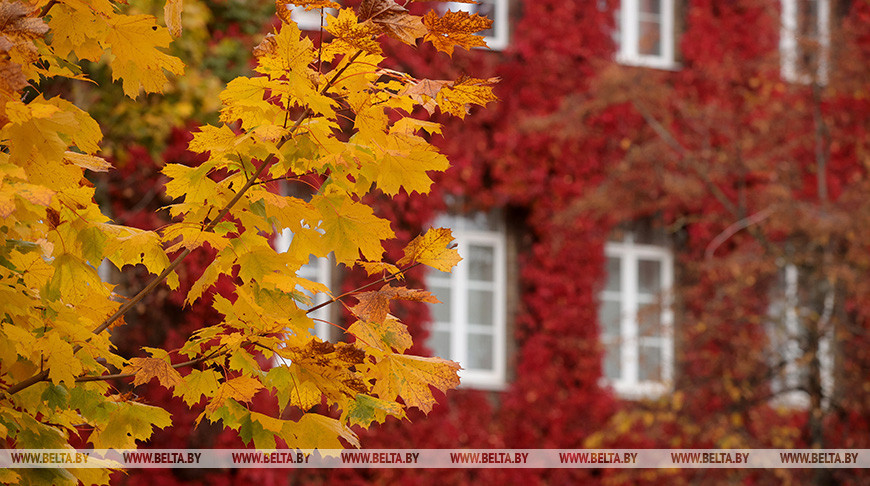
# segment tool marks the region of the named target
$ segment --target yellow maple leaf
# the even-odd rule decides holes
[[[109,162],[101,157],[68,151],[64,152],[64,160],[80,167],[96,172],[107,172],[113,165]]]
[[[46,296],[53,299],[61,299],[67,304],[75,304],[97,296],[108,296],[108,292],[103,288],[101,280],[97,274],[95,269],[76,256],[69,253],[63,253],[55,257],[52,264],[55,268],[55,272],[45,288]]]
[[[227,400],[232,399],[241,402],[250,402],[253,397],[263,386],[259,380],[248,376],[242,376],[227,380],[220,385],[215,395],[206,407],[204,412],[213,413],[224,404]],[[197,424],[202,416],[202,415],[197,420]]]
[[[238,120],[242,120],[242,127],[247,130],[263,124],[270,124],[279,117],[279,107],[269,102],[265,97],[266,91],[278,86],[266,77],[257,77],[251,78],[240,76],[231,81],[219,96],[224,106],[221,111],[221,122],[232,123]]]
[[[383,30],[372,22],[359,22],[356,15],[352,9],[345,8],[340,11],[338,18],[330,17],[326,30],[334,36],[337,43],[346,45],[355,50],[359,50],[374,54],[381,54],[382,51],[378,43],[375,39]],[[335,43],[331,44],[334,48]]]
[[[332,450],[346,448],[339,439],[344,439],[353,447],[360,447],[359,439],[352,430],[336,419],[315,413],[305,413],[298,422],[288,421],[284,426],[281,435],[289,448]]]
[[[388,195],[396,195],[402,187],[407,193],[417,192],[421,194],[428,194],[432,181],[427,172],[432,171],[445,171],[449,166],[449,160],[421,138],[411,135],[406,135],[399,133],[395,133],[387,139],[384,154],[380,161],[380,165],[376,181],[378,187]]]
[[[161,93],[168,80],[164,70],[176,75],[183,75],[184,65],[181,60],[162,51],[170,45],[172,37],[166,28],[158,26],[154,17],[147,15],[115,15],[109,19],[109,29],[106,40],[114,57],[111,62],[113,82],[121,78],[125,95],[135,99],[143,88],[146,93]]]
[[[367,395],[360,394],[352,401],[348,403],[342,415],[342,421],[346,421],[350,426],[357,425],[367,428],[375,421],[379,423],[383,423],[388,415],[401,419],[405,417],[405,411],[400,403],[383,400]]]
[[[253,52],[258,64],[256,71],[260,73],[269,75],[273,80],[292,73],[300,74],[300,79],[307,79],[311,71],[308,66],[315,58],[316,52],[310,39],[301,35],[300,29],[294,24],[283,25],[277,34],[270,33],[256,46]]]
[[[458,386],[460,382],[458,375],[459,363],[439,358],[430,358],[407,355],[388,354],[379,361],[376,366],[379,375],[372,391],[380,398],[389,401],[395,400],[397,396],[402,398],[407,406],[416,407],[428,414],[436,402],[429,388],[431,386],[444,392]]]
[[[98,125],[88,114],[71,103],[58,97],[46,100],[40,96],[27,104],[12,100],[6,104],[6,114],[10,121],[0,131],[0,136],[9,141],[9,161],[14,164],[26,167],[29,181],[57,190],[66,190],[79,187],[83,172],[76,167],[59,165],[55,161],[64,158],[71,142],[88,155],[94,153],[100,148],[98,144],[102,136]]]
[[[356,264],[366,271],[367,275],[372,276],[378,274],[387,274],[394,275],[399,279],[403,279],[404,275],[401,273],[401,269],[395,265],[384,262],[377,262],[357,261]]]
[[[65,58],[71,53],[75,53],[76,57],[83,60],[99,61],[105,51],[100,43],[108,29],[107,16],[84,5],[77,5],[64,2],[52,7],[52,14],[48,22],[52,33],[52,47],[58,56]]]
[[[351,264],[359,258],[360,252],[367,260],[380,260],[384,252],[381,241],[394,236],[389,221],[376,217],[369,206],[356,202],[345,196],[331,197],[320,195],[312,199],[312,203],[320,212],[322,219],[321,227],[325,232],[322,238],[323,245],[333,249],[336,259],[340,263]]]
[[[81,361],[74,354],[72,345],[60,337],[57,331],[48,333],[47,337],[41,341],[39,346],[45,357],[46,361],[45,365],[49,371],[49,379],[53,384],[64,383],[71,387],[75,384],[75,377],[82,373],[83,369]]]
[[[7,186],[3,191],[3,197],[8,197],[9,204],[13,204],[4,208],[0,208],[0,216],[5,217],[9,216],[14,209],[13,196],[19,197],[35,205],[47,207],[51,202],[52,198],[56,195],[56,192],[43,186],[25,183],[4,183],[0,182],[0,187]],[[5,209],[11,210],[7,213]]]
[[[222,236],[214,233],[204,231],[201,225],[192,223],[180,222],[169,225],[163,232],[163,240],[168,243],[176,242],[165,250],[168,254],[183,248],[191,249],[195,249],[207,243],[213,248],[217,250],[221,250],[229,245],[229,241]]]
[[[299,374],[300,367],[296,366],[287,366],[283,365],[273,367],[266,375],[265,382],[275,390],[278,400],[280,408],[283,411],[289,403],[303,410],[308,410],[313,407],[320,404],[322,400],[322,393],[315,383],[311,381],[304,381]]]
[[[108,259],[120,269],[127,265],[143,264],[152,274],[160,274],[170,263],[162,247],[160,238],[155,232],[139,230],[134,228],[105,224],[99,226],[110,238],[105,252]],[[166,281],[172,289],[177,288],[179,284],[178,275],[173,271]]]
[[[347,332],[356,337],[359,341],[367,346],[379,349],[385,352],[394,352],[401,353],[410,348],[413,343],[412,338],[408,330],[407,326],[391,315],[387,315],[383,321],[376,322],[359,320],[355,322],[349,327]]]
[[[398,265],[405,265],[415,262],[423,264],[443,272],[448,272],[462,260],[457,250],[449,247],[454,240],[451,229],[446,228],[432,228],[422,235],[418,236],[408,244],[404,250],[404,257],[397,262]]]
[[[184,383],[180,386],[176,386],[173,391],[173,396],[181,396],[187,405],[193,405],[199,402],[203,396],[210,397],[216,393],[219,387],[220,374],[210,368],[202,371],[194,369],[188,375],[183,378]]]
[[[423,41],[430,41],[439,50],[451,56],[455,45],[468,49],[475,47],[487,47],[484,38],[474,33],[492,28],[492,20],[477,14],[471,14],[463,11],[457,12],[447,11],[440,17],[432,9],[421,19],[428,32]]]

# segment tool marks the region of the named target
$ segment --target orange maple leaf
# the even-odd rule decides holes
[[[184,384],[184,381],[179,372],[163,359],[150,357],[144,358],[132,358],[128,361],[131,363],[120,371],[123,373],[131,373],[135,374],[133,382],[134,386],[144,384],[156,377],[161,385],[168,389]]]
[[[357,305],[351,308],[351,312],[361,320],[372,322],[383,322],[387,317],[389,313],[389,305],[391,301],[395,299],[436,303],[441,302],[429,292],[415,289],[409,289],[405,287],[393,287],[388,284],[377,291],[360,293],[354,296],[360,301]]]
[[[389,35],[409,45],[415,45],[416,40],[428,32],[420,17],[409,14],[407,9],[392,0],[363,0],[359,8],[359,19],[368,20],[380,27]]]
[[[451,84],[443,86],[436,96],[436,100],[442,111],[463,118],[468,112],[470,105],[473,104],[484,106],[489,102],[499,100],[493,93],[492,86],[501,80],[498,78],[479,79],[465,76],[462,76]]]
[[[449,11],[439,17],[434,11],[430,11],[423,17],[422,22],[429,32],[424,36],[424,41],[430,41],[439,50],[451,56],[455,45],[468,49],[475,47],[486,47],[485,40],[474,33],[491,28],[493,21],[477,14],[470,14],[466,12],[453,12]]]
[[[427,111],[430,115],[434,114],[435,109],[438,105],[435,101],[438,93],[443,86],[447,85],[451,81],[441,80],[437,80],[423,79],[416,82],[413,82],[405,86],[398,94],[408,96],[416,102]]]
[[[276,0],[276,12],[283,22],[288,24],[292,22],[291,13],[292,6],[304,7],[307,12],[314,9],[328,8],[339,9],[342,7],[337,3],[329,0]]]

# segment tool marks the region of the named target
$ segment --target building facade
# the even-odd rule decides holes
[[[392,309],[411,329],[418,350],[458,361],[463,367],[461,388],[442,397],[433,413],[385,423],[361,434],[362,445],[371,448],[869,448],[870,394],[867,309],[870,224],[868,157],[870,125],[870,3],[841,0],[482,0],[479,5],[443,1],[437,8],[476,11],[497,21],[485,35],[492,49],[456,52],[451,60],[425,46],[411,55],[397,44],[390,53],[403,68],[429,78],[454,79],[463,73],[500,78],[499,103],[473,112],[460,126],[449,121],[438,144],[454,164],[427,196],[403,194],[377,204],[406,240],[431,226],[451,227],[463,261],[452,273],[413,271],[408,284],[425,285],[443,304],[405,303]],[[448,470],[435,473],[414,470],[284,471],[208,472],[203,478],[261,480],[271,484],[357,484],[398,481],[408,484],[467,484],[476,481],[534,484],[659,483],[663,484],[778,483],[860,484],[868,478],[864,471],[811,471]],[[356,288],[365,276],[335,267],[327,260],[311,261],[309,274],[328,278],[334,293]],[[198,431],[203,442],[232,444],[223,431]],[[299,19],[308,29],[319,29],[320,16]],[[323,328],[324,338],[341,339],[340,333]],[[346,317],[335,311],[320,317],[340,321]],[[387,251],[401,258],[399,244]],[[410,9],[432,7],[425,1]]]

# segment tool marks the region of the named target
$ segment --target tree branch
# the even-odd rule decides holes
[[[716,249],[729,238],[742,229],[758,223],[770,216],[773,212],[773,207],[768,207],[761,211],[738,221],[732,224],[713,239],[708,245],[705,251],[705,259],[708,260],[712,259]]]
[[[631,103],[646,122],[667,145],[679,155],[682,159],[689,159],[688,151],[664,126],[634,99],[632,99]],[[716,184],[705,174],[698,170],[695,171],[702,180],[707,188],[726,209],[734,215],[738,215],[738,209],[734,204]]]
[[[76,382],[107,381],[107,380],[129,378],[135,376],[135,373],[117,373],[117,374],[93,376],[82,376],[75,379]],[[172,364],[171,367],[176,369],[188,366],[194,366],[204,362],[227,354],[229,351],[224,351],[220,352],[214,352],[208,355],[181,363]],[[225,346],[223,344],[217,351],[218,351]]]

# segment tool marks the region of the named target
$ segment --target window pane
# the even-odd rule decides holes
[[[819,29],[818,12],[819,14],[819,3],[815,0],[807,0],[804,2],[800,2],[799,5],[800,10],[798,19],[799,29],[799,35],[814,40],[818,37]]]
[[[638,260],[638,276],[639,292],[649,294],[656,294],[660,292],[661,288],[661,262],[656,260]]]
[[[493,336],[489,334],[480,334],[470,333],[468,337],[468,358],[467,363],[462,364],[469,369],[477,369],[490,370],[494,368],[493,363]]]
[[[443,303],[439,304],[432,304],[430,307],[433,319],[437,322],[447,323],[451,322],[451,293],[449,288],[434,286],[430,286],[429,290]]]
[[[493,321],[493,311],[494,307],[493,302],[493,292],[486,290],[469,290],[468,295],[468,320],[469,324],[487,325],[492,325]]]
[[[486,246],[474,245],[470,245],[468,254],[469,274],[470,280],[494,281],[494,248]]]
[[[619,292],[621,288],[621,259],[610,257],[607,260],[607,281],[606,290]]]
[[[648,13],[661,14],[661,9],[660,0],[640,0],[640,12]]]
[[[308,263],[299,268],[298,276],[311,280],[315,280],[318,278],[319,264],[319,259],[313,255],[310,255]]]
[[[640,354],[639,371],[639,381],[662,381],[662,350],[660,345],[646,345],[644,344],[639,347]]]
[[[599,308],[599,321],[604,335],[607,336],[618,337],[620,334],[620,303],[617,301],[603,301]]]
[[[618,341],[606,344],[605,349],[604,371],[607,378],[613,380],[619,379],[621,376],[621,347]]]
[[[638,53],[642,55],[661,56],[661,37],[660,32],[661,26],[659,22],[655,21],[641,20],[639,28],[639,38]]]
[[[451,356],[450,349],[450,333],[445,331],[433,331],[429,339],[428,344],[431,348],[435,356],[444,358],[448,358]]]
[[[664,335],[661,323],[661,308],[657,305],[648,305],[639,309],[638,312],[637,319],[639,327],[639,335],[642,337],[659,337]]]

